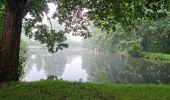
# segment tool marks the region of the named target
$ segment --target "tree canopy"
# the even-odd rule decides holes
[[[49,50],[49,51],[54,52],[58,50],[59,49],[63,49],[63,47],[67,47],[67,44],[63,42],[66,40],[65,33],[72,33],[73,35],[77,35],[84,36],[84,38],[86,38],[90,36],[90,34],[87,27],[89,25],[89,21],[91,20],[93,21],[95,26],[99,27],[108,31],[115,31],[115,25],[119,23],[123,26],[122,28],[130,29],[130,27],[133,27],[136,20],[140,19],[147,20],[145,19],[150,19],[154,20],[159,18],[166,17],[169,10],[169,6],[170,2],[169,0],[114,0],[70,0],[26,0],[27,2],[25,8],[24,15],[23,14],[24,21],[23,25],[26,35],[30,37],[34,37],[37,41],[38,40],[42,43],[46,43]],[[58,18],[59,23],[65,25],[65,30],[59,30],[56,32],[54,27],[52,25],[49,27],[43,23],[42,22],[43,17],[47,16],[47,18],[51,24],[49,15],[48,17],[49,9],[49,3],[54,3],[57,7],[57,8],[53,16],[53,18]],[[31,17],[32,18],[26,18],[24,17],[28,14],[28,12]],[[4,1],[1,1],[1,5],[4,4]]]
[[[56,15],[58,15],[59,19],[64,22],[69,21],[72,17],[69,15],[73,12],[80,11],[78,10],[82,11],[85,9],[84,8],[88,10],[88,15],[87,13],[88,19],[89,20],[93,20],[95,25],[105,29],[108,30],[115,30],[115,26],[118,22],[119,23],[124,27],[126,28],[130,26],[133,26],[135,21],[139,19],[153,19],[151,20],[158,19],[164,17],[166,17],[169,10],[169,6],[170,2],[169,0],[106,0],[108,1],[104,0],[71,0],[69,3],[68,0],[58,0],[58,11]],[[80,15],[76,16],[81,18],[81,16]]]

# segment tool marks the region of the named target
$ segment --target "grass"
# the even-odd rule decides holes
[[[170,62],[170,54],[161,53],[147,52],[142,52],[142,57],[149,59],[156,60],[169,60]],[[125,56],[132,56],[126,52],[118,52],[118,54]]]
[[[148,52],[144,52],[144,57],[149,59],[158,60],[170,60],[170,54],[156,53]]]
[[[59,81],[46,80],[48,81],[30,82],[26,83],[26,82],[17,83],[2,85],[0,85],[0,100],[170,100],[170,86],[168,85],[163,85],[145,84],[141,85],[123,84],[101,84],[89,83],[69,82],[63,81],[57,80]]]

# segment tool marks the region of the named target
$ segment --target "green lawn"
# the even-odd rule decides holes
[[[0,99],[3,100],[170,100],[170,86],[168,85],[161,85],[145,84],[141,85],[123,84],[104,84],[84,83],[73,82],[59,81],[52,81],[47,80],[49,81],[45,81],[33,82],[25,83],[25,82],[2,85],[0,85]]]

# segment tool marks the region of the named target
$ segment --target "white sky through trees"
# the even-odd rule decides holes
[[[72,40],[76,42],[82,42],[83,41],[83,37],[79,36],[74,36],[71,34],[67,34],[67,38]],[[55,19],[51,19],[53,25],[53,21],[54,23],[53,28],[56,29],[65,29],[63,27],[65,26],[60,25],[57,20],[58,19],[53,20]],[[55,5],[51,3],[49,5],[50,10],[48,16],[51,17],[55,11],[56,9],[56,5]],[[49,20],[48,22],[46,15],[44,19],[43,18],[43,23],[49,24]]]
[[[56,9],[56,5],[55,5],[51,3],[49,5],[50,10],[48,14],[48,15],[51,19],[50,18],[52,25],[52,27],[58,31],[59,29],[63,29],[64,31],[64,26],[59,24],[56,18],[55,20],[51,18]],[[76,42],[82,42],[83,41],[83,37],[79,36],[74,36],[71,34],[66,34],[68,39],[71,40],[75,41]],[[42,24],[43,23],[49,25],[50,25],[50,23],[48,19],[47,20],[47,16],[44,16]],[[29,12],[26,17],[28,18],[32,17],[29,15]]]

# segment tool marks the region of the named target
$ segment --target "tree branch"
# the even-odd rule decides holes
[[[25,7],[23,15],[23,18],[26,16],[29,11],[31,11],[34,4],[36,0],[28,0]]]
[[[49,21],[51,27],[51,31],[53,28],[52,27],[52,23],[49,16],[48,15],[45,11],[44,11],[47,17],[48,22]]]

